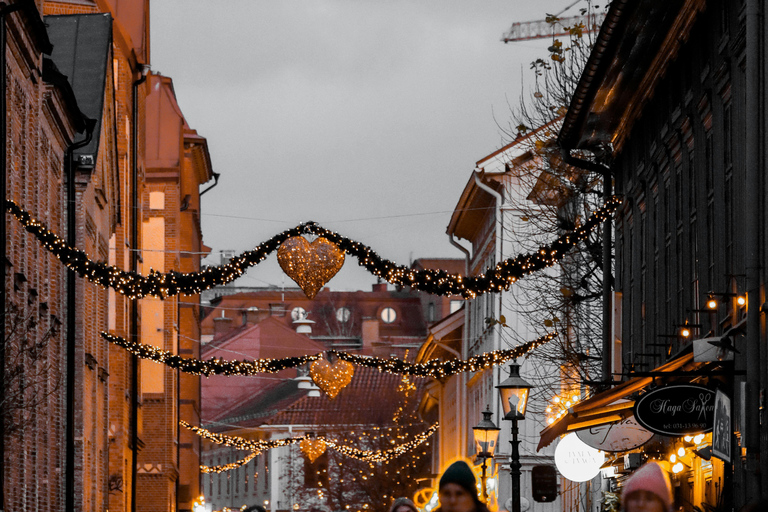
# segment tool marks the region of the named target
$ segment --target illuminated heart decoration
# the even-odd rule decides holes
[[[320,359],[313,361],[310,367],[310,375],[315,383],[333,400],[345,386],[350,383],[354,374],[354,367],[351,363],[342,360],[338,360],[332,365],[324,359]]]
[[[308,298],[313,299],[319,291],[343,266],[345,259],[344,252],[335,244],[322,237],[315,239],[311,244],[304,238],[299,236],[289,238],[278,248],[277,257],[280,266],[291,279],[298,284]]]
[[[312,464],[314,461],[326,451],[326,443],[322,439],[304,438],[299,444],[301,450],[307,457]]]

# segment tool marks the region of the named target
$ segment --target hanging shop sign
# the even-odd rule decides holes
[[[726,462],[731,462],[731,450],[733,434],[731,418],[731,402],[729,396],[718,389],[716,393],[715,402],[715,408],[713,424],[712,449],[712,454],[717,457]]]
[[[605,460],[604,454],[600,451],[589,446],[582,442],[575,433],[571,433],[562,438],[557,445],[555,452],[555,462],[558,470],[563,477],[574,482],[584,482],[590,480],[600,473],[600,469]]]
[[[635,403],[634,414],[639,424],[648,430],[655,433],[668,436],[675,436],[708,432],[712,430],[715,407],[715,392],[702,386],[687,384],[666,386],[655,389],[644,394]]]
[[[558,480],[557,471],[555,467],[551,465],[537,465],[532,467],[531,475],[532,477],[532,493],[534,501],[543,503],[547,503],[555,501],[558,495]]]
[[[618,422],[596,426],[577,431],[576,434],[584,443],[593,448],[607,452],[621,452],[634,449],[644,444],[651,439],[654,433],[640,425],[637,421],[633,414]]]

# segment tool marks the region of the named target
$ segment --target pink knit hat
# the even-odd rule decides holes
[[[667,510],[671,509],[673,502],[672,489],[670,480],[667,472],[657,462],[649,462],[634,472],[624,484],[623,489],[622,497],[626,497],[633,492],[643,490],[648,491],[659,497],[664,504]]]

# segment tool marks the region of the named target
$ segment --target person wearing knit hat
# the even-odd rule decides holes
[[[635,471],[625,483],[623,487],[622,496],[623,509],[627,512],[671,512],[673,503],[672,487],[667,471],[656,462],[649,462]]]
[[[419,512],[414,502],[406,497],[398,497],[394,502],[390,508],[389,512]]]
[[[450,465],[445,471],[439,481],[438,495],[441,506],[434,512],[489,512],[487,506],[478,498],[476,480],[473,471],[465,461],[457,461]]]

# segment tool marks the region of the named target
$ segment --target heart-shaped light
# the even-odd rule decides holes
[[[319,359],[312,362],[310,369],[310,375],[315,383],[333,400],[345,386],[350,383],[354,374],[354,366],[349,362],[342,360],[337,360],[333,365],[324,359]]]
[[[280,266],[291,279],[298,284],[308,298],[313,299],[319,291],[343,266],[345,259],[344,252],[335,244],[322,237],[318,237],[310,244],[303,236],[289,237],[278,249],[277,258]]]
[[[326,443],[322,439],[310,438],[304,438],[299,444],[300,449],[307,457],[311,464],[326,451]]]

